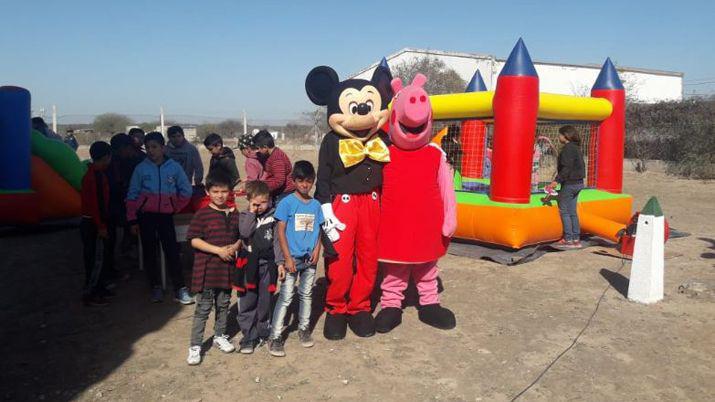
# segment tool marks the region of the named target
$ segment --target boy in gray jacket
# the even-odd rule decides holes
[[[184,133],[182,127],[178,126],[170,126],[167,131],[167,135],[169,139],[169,143],[165,150],[166,156],[174,160],[180,164],[190,181],[193,179],[193,187],[202,187],[203,175],[204,170],[198,149],[195,146],[185,139]]]

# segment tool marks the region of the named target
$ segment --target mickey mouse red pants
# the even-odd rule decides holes
[[[344,231],[339,231],[340,239],[333,244],[338,256],[334,258],[326,259],[326,269],[328,282],[325,311],[331,314],[346,314],[353,315],[362,311],[371,311],[370,296],[374,286],[377,272],[377,236],[380,218],[380,206],[379,193],[375,191],[371,193],[337,195],[334,199],[332,205],[335,217],[347,226]]]

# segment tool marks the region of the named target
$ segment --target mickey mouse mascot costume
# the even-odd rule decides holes
[[[319,66],[310,71],[306,79],[306,92],[312,102],[320,106],[327,106],[327,117],[331,131],[326,134],[320,146],[315,197],[321,204],[325,220],[323,229],[338,256],[327,256],[325,261],[328,284],[326,296],[324,336],[328,339],[337,340],[344,338],[348,324],[357,337],[370,337],[376,332],[371,310],[370,296],[374,286],[377,272],[377,238],[380,219],[380,201],[383,165],[389,161],[386,133],[380,129],[387,123],[389,115],[387,107],[392,95],[390,71],[378,65],[370,81],[362,79],[349,79],[341,82],[333,69],[326,66]]]

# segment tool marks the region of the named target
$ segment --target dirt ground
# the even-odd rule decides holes
[[[264,347],[252,355],[225,354],[210,348],[200,366],[190,367],[185,363],[194,306],[182,306],[168,300],[160,304],[150,304],[144,277],[131,258],[119,261],[132,278],[120,285],[110,307],[86,308],[79,304],[82,280],[81,245],[76,227],[56,225],[30,231],[0,230],[1,275],[0,397],[9,400],[206,400],[385,400],[503,401],[512,399],[525,389],[583,330],[605,289],[605,295],[580,339],[519,399],[536,401],[577,400],[595,401],[712,400],[715,386],[715,183],[681,180],[657,172],[625,173],[625,187],[640,208],[651,195],[657,195],[672,227],[691,233],[690,237],[671,240],[666,247],[665,301],[648,306],[631,303],[625,297],[630,267],[617,258],[593,254],[592,249],[547,254],[536,261],[514,267],[449,255],[441,260],[442,303],[456,312],[458,327],[448,332],[429,328],[418,321],[415,307],[406,307],[403,324],[391,333],[360,340],[350,333],[344,341],[326,341],[322,336],[321,298],[325,284],[321,266],[315,292],[316,345],[309,350],[299,346],[294,324],[288,334],[286,358],[271,358]],[[289,151],[290,156],[314,159],[314,151]],[[229,330],[232,336],[238,331],[233,307]],[[681,284],[697,281],[696,289],[679,292]],[[210,322],[205,336],[212,335]]]

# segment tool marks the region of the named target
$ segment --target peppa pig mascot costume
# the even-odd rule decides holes
[[[456,324],[455,316],[451,311],[441,306],[438,291],[438,273],[437,260],[445,254],[451,237],[456,228],[456,203],[453,185],[453,174],[443,151],[430,141],[432,130],[432,110],[428,95],[423,87],[428,78],[418,73],[411,84],[403,88],[399,77],[391,81],[394,94],[389,122],[390,162],[383,170],[381,217],[378,239],[378,257],[385,276],[381,286],[381,310],[376,317],[375,326],[377,332],[387,333],[400,324],[402,319],[402,302],[410,277],[415,282],[419,296],[419,320],[431,326],[442,329],[453,329]]]

